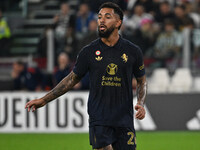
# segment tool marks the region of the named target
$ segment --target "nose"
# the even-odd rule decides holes
[[[103,17],[102,16],[99,20],[100,24],[103,24],[105,21]]]

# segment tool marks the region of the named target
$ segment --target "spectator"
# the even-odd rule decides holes
[[[164,22],[164,20],[169,19],[173,19],[174,17],[173,11],[172,13],[170,6],[171,7],[169,2],[168,1],[164,1],[162,2],[161,3],[159,7],[159,14],[158,12],[155,16],[155,21],[161,24],[162,26]]]
[[[141,20],[147,18],[153,20],[153,16],[150,14],[146,13],[143,6],[142,5],[139,5],[135,6],[133,15],[129,18],[127,18],[127,19],[124,23],[125,27],[128,28],[133,31],[137,29],[140,25]]]
[[[65,39],[65,45],[64,52],[68,53],[69,56],[71,61],[75,61],[78,53],[78,48],[77,39],[75,35],[75,30],[72,28],[70,28],[66,34]]]
[[[179,57],[182,44],[182,38],[180,34],[180,33],[175,30],[174,24],[172,20],[165,20],[164,25],[164,31],[160,33],[157,39],[155,46],[155,50],[154,54],[155,58],[159,61],[160,65],[160,67],[167,67],[167,64],[169,60],[169,63],[174,61]]]
[[[153,6],[153,1],[151,0],[137,0],[135,4],[136,5],[142,5],[147,13],[151,13],[149,12],[154,11],[152,10]]]
[[[126,32],[122,32],[123,37],[127,38],[128,39],[139,46],[142,50],[144,55],[144,57],[150,55],[150,54],[155,43],[158,32],[157,34],[158,31],[155,30],[154,25],[152,20],[147,18],[143,18],[145,19],[142,19],[139,27],[135,31],[130,33],[131,32],[124,31]]]
[[[14,85],[14,90],[19,90],[36,91],[40,91],[42,88],[42,84],[43,76],[39,69],[37,68],[28,68],[23,62],[19,61],[13,63],[13,69],[11,75],[13,79]]]
[[[54,75],[54,79],[55,85],[60,82],[63,78],[69,74],[72,68],[71,66],[69,57],[67,53],[63,52],[59,55],[58,60],[58,68],[56,68]],[[73,89],[76,90],[88,90],[89,88],[89,74],[87,74],[80,82],[75,85]]]
[[[61,10],[62,11],[53,18],[53,19],[55,27],[55,36],[57,40],[58,44],[58,50],[57,50],[59,53],[64,50],[64,45],[66,33],[66,31],[67,33],[69,28],[73,28],[75,25],[75,20],[74,16],[70,13],[70,8],[68,4],[66,3],[62,3],[60,8]]]
[[[194,8],[191,1],[187,1],[182,5],[184,5],[186,9],[186,13],[188,14],[190,18],[192,18],[194,23],[196,24],[194,24],[195,26],[196,27],[200,27],[200,15],[194,11]]]
[[[2,11],[0,9],[0,48],[1,48],[0,52],[0,56],[7,56],[8,54],[11,42],[11,39],[10,41],[11,34],[10,29],[6,21],[3,17]]]
[[[82,78],[83,79],[72,88],[75,90],[89,90],[89,73],[88,73]]]
[[[110,1],[110,0],[96,0],[98,1],[92,0],[81,0],[83,1],[89,4],[89,5],[91,9],[91,11],[94,11],[92,12],[98,13],[99,6],[100,6],[104,3]],[[128,0],[112,0],[113,1],[117,4],[119,5],[122,10],[126,10],[127,8],[127,4]]]
[[[160,14],[160,10],[159,5],[160,7],[161,0],[152,0],[152,7],[150,13],[155,17],[159,12]]]
[[[174,20],[175,22],[176,28],[178,31],[182,31],[183,28],[185,24],[185,22],[184,24],[185,20],[190,18],[186,11],[186,9],[184,5],[177,5],[174,10],[175,16]]]
[[[192,2],[195,12],[198,14],[200,14],[200,0],[194,0],[193,4]]]
[[[58,57],[58,67],[56,67],[54,74],[54,79],[55,85],[60,82],[63,78],[69,74],[71,70],[71,66],[68,54],[64,52],[62,52]]]
[[[89,24],[89,29],[88,33],[85,37],[84,39],[79,42],[79,49],[82,49],[83,47],[91,42],[97,38],[98,38],[97,27],[98,27],[97,22],[96,20],[91,20]]]
[[[48,26],[46,28],[45,26],[44,32],[41,34],[38,45],[37,44],[37,48],[38,56],[41,57],[47,57],[47,32],[52,29]],[[56,41],[56,38],[54,36],[54,42],[53,40],[54,44],[54,48],[58,47],[57,46],[56,43],[57,45]]]
[[[83,39],[84,37],[88,32],[88,30],[89,24],[91,20],[95,20],[96,18],[96,17],[94,13],[90,11],[89,6],[85,3],[84,3],[80,5],[76,20],[76,30],[78,39]]]
[[[39,39],[39,41],[37,45],[37,58],[38,66],[41,68],[46,68],[47,62],[47,54],[48,50],[47,48],[48,40],[48,36],[47,34],[49,30],[53,30],[52,29],[50,26],[46,26],[44,30]],[[58,63],[56,61],[58,54],[56,50],[56,48],[58,45],[56,41],[56,40],[55,36],[53,39],[54,53],[54,64]]]

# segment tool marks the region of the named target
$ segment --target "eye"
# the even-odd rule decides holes
[[[99,16],[98,19],[99,19],[103,18]]]

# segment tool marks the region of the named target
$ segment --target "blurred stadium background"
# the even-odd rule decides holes
[[[1,0],[0,3],[0,150],[46,149],[51,150],[57,149],[66,150],[75,150],[80,149],[85,150],[92,149],[89,145],[87,115],[87,100],[89,85],[89,78],[87,74],[80,83],[76,85],[72,91],[53,102],[49,104],[35,113],[28,113],[23,109],[26,102],[32,99],[43,95],[50,90],[65,76],[72,70],[78,53],[82,47],[98,37],[96,19],[99,5],[108,0]],[[125,13],[123,26],[122,26],[119,34],[140,46],[143,52],[148,82],[148,93],[147,102],[145,106],[147,110],[147,117],[142,121],[135,120],[135,127],[137,131],[137,138],[138,150],[200,150],[200,114],[200,0],[112,0],[121,6]],[[136,82],[133,76],[132,85],[135,94]],[[136,98],[133,99],[135,104]]]

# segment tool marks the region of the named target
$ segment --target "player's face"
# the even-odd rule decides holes
[[[99,11],[98,18],[98,26],[99,36],[101,37],[105,37],[105,38],[109,37],[114,30],[117,30],[118,32],[118,27],[120,26],[121,22],[121,20],[120,20],[118,15],[114,13],[114,10],[110,8],[103,8]]]

